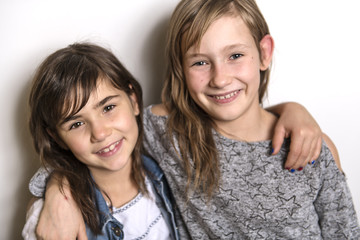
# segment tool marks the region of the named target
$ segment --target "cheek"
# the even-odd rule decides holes
[[[202,91],[202,90],[207,84],[207,77],[205,73],[200,71],[190,71],[192,72],[185,73],[186,82],[187,86],[188,89],[191,94],[196,94]]]
[[[124,134],[124,136],[127,140],[131,149],[131,153],[133,150],[133,149],[135,146],[139,136],[139,131],[135,116],[134,117],[130,117],[125,119],[123,119],[122,124],[123,125],[119,126],[120,131]]]
[[[259,85],[260,77],[260,68],[259,61],[255,58],[251,58],[248,63],[242,66],[241,69],[238,73],[239,78],[247,84],[255,84]]]
[[[69,149],[78,159],[82,159],[82,155],[83,157],[85,153],[89,151],[88,144],[89,140],[84,138],[82,134],[72,134],[67,136],[65,137],[67,138],[63,138],[65,143]]]
[[[128,111],[121,111],[116,114],[111,120],[113,126],[121,132],[126,133],[129,137],[137,139],[138,135],[138,127],[136,119],[136,117],[130,108]]]

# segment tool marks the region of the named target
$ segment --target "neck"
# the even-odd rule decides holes
[[[124,168],[119,171],[109,172],[111,171],[98,171],[90,170],[93,176],[96,183],[99,187],[103,194],[104,199],[109,202],[111,200],[112,205],[115,207],[120,207],[132,200],[138,193],[138,185],[134,181],[131,176],[131,164],[127,164]]]
[[[240,117],[234,121],[224,122],[216,122],[217,130],[223,135],[228,138],[248,142],[263,141],[271,139],[273,135],[273,130],[276,123],[277,119],[273,114],[268,112],[259,105],[257,107],[253,107]]]

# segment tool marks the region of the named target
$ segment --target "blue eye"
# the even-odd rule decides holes
[[[242,57],[240,56],[244,56],[241,54],[234,54],[230,56],[230,59],[234,59],[232,60]]]
[[[102,111],[106,112],[110,111],[116,106],[114,105],[109,105],[103,108],[105,109]]]
[[[77,122],[75,123],[70,126],[70,130],[73,129],[75,129],[79,127],[85,123],[82,122]]]

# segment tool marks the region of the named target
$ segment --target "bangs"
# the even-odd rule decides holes
[[[91,94],[96,88],[97,87],[90,85],[91,89],[80,85],[79,83],[77,86],[66,92],[66,94],[60,99],[58,101],[61,106],[62,103],[63,108],[59,109],[60,123],[65,119],[66,119],[78,113],[87,103],[89,99]]]
[[[200,43],[203,36],[212,23],[221,17],[227,14],[233,14],[234,10],[232,10],[233,6],[230,1],[223,0],[221,1],[209,2],[205,3],[196,11],[192,13],[193,17],[188,19],[188,23],[184,25],[182,32],[182,48],[184,54],[194,45],[196,49],[200,46]]]
[[[76,74],[72,74],[64,75],[59,78],[58,85],[59,94],[55,94],[55,101],[52,106],[59,106],[59,108],[53,110],[56,111],[57,119],[60,121],[54,124],[57,125],[65,119],[78,113],[87,103],[89,99],[92,92],[96,90],[97,83],[101,80],[103,75],[98,67],[88,62],[86,63],[82,62],[82,63],[71,66],[74,67],[75,65],[75,71],[68,71],[72,73],[76,72]],[[71,60],[68,64],[71,65]],[[79,62],[78,58],[76,61]]]

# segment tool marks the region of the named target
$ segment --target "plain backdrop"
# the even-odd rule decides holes
[[[28,113],[27,101],[30,87],[30,80],[38,64],[50,53],[73,42],[88,40],[111,49],[141,83],[144,89],[145,105],[159,102],[159,98],[164,67],[164,39],[169,17],[178,0],[134,0],[130,1],[110,0],[97,1],[91,0],[0,0],[0,107],[1,113],[0,124],[1,128],[0,191],[0,239],[21,239],[21,230],[24,224],[26,206],[30,196],[28,192],[28,182],[39,166],[38,158],[33,149],[27,123]],[[329,135],[335,143],[339,151],[343,168],[346,174],[358,215],[360,211],[360,190],[358,186],[360,179],[360,159],[359,155],[360,117],[359,107],[360,101],[360,83],[359,70],[360,42],[359,25],[360,19],[358,1],[352,0],[337,1],[329,0],[258,0],[259,5],[268,23],[275,42],[276,49],[267,105],[271,105],[286,101],[295,101],[304,105],[319,123],[323,131]]]

